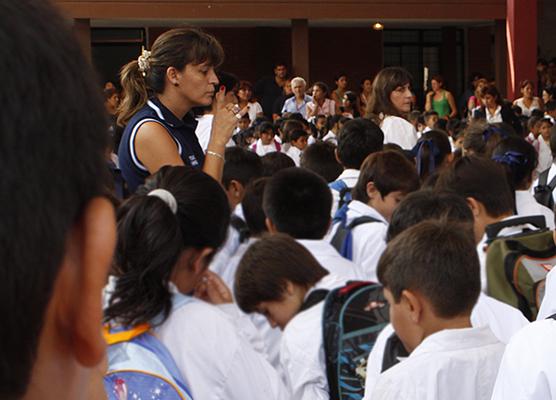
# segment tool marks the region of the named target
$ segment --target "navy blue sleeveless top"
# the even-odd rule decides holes
[[[164,126],[175,142],[179,153],[184,164],[196,168],[202,168],[204,160],[204,154],[199,144],[195,131],[197,122],[191,113],[187,114],[181,121],[156,98],[151,98],[146,105],[131,118],[124,130],[118,151],[119,162],[122,175],[132,193],[141,185],[150,174],[147,169],[138,158],[135,149],[135,140],[137,132],[142,125],[147,122],[156,122]]]

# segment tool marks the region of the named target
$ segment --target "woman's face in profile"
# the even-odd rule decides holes
[[[400,113],[408,113],[411,109],[412,98],[412,94],[409,83],[402,86],[398,86],[395,90],[390,93],[390,100],[395,109]]]

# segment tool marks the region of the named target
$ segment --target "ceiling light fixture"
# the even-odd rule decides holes
[[[380,31],[384,29],[384,25],[379,22],[377,22],[372,25],[373,30]]]

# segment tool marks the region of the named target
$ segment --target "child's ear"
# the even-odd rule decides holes
[[[467,203],[471,210],[475,219],[481,215],[482,211],[482,205],[475,199],[471,197],[467,197],[466,199]]]
[[[403,290],[401,294],[401,301],[410,319],[414,324],[418,324],[421,322],[423,309],[423,304],[421,298],[414,293],[409,290]]]
[[[380,193],[372,181],[367,183],[366,190],[367,195],[371,201],[373,199],[378,195],[380,195]]]
[[[193,270],[196,274],[200,274],[204,272],[207,268],[209,263],[209,258],[214,252],[214,248],[209,247],[205,247],[199,250],[194,250],[194,252],[191,256],[190,262]]]
[[[237,199],[241,199],[243,196],[244,191],[244,187],[243,184],[236,180],[231,180],[229,185],[228,187],[228,191],[233,197]]]

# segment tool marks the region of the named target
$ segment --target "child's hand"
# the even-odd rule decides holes
[[[233,298],[230,290],[218,275],[208,270],[204,275],[202,281],[195,290],[195,296],[208,302],[215,305],[229,303],[233,303]]]

